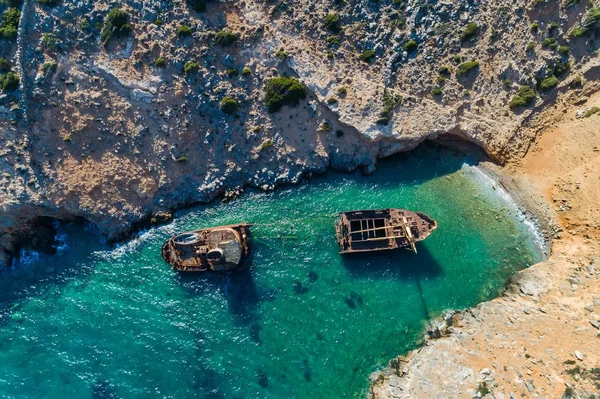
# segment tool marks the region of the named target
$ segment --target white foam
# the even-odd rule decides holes
[[[515,218],[524,225],[526,230],[534,239],[537,248],[542,254],[547,255],[546,241],[538,227],[538,222],[529,214],[523,211],[515,200],[505,188],[492,177],[479,168],[475,166],[464,164],[462,169],[466,172],[471,174],[482,186],[486,187],[491,195],[501,200]]]

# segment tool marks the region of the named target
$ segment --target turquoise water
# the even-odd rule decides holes
[[[440,149],[428,148],[398,159],[382,162],[373,176],[328,174],[303,185],[279,189],[272,193],[248,192],[233,203],[204,206],[179,213],[173,223],[147,231],[119,247],[108,247],[91,228],[71,225],[60,227],[62,246],[56,256],[26,253],[15,267],[0,273],[0,398],[360,398],[368,387],[368,374],[386,364],[389,359],[416,346],[429,317],[435,317],[446,309],[467,307],[498,295],[511,274],[540,259],[541,253],[535,237],[506,197],[462,157]],[[340,257],[334,235],[334,215],[344,209],[404,207],[425,212],[436,219],[440,227],[424,242],[417,244],[419,253],[394,252],[370,256]],[[163,241],[178,231],[242,221],[254,222],[251,257],[242,271],[227,275],[209,274],[188,277],[176,274],[159,257]]]

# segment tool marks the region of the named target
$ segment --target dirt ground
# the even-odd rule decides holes
[[[373,377],[372,398],[449,398],[466,397],[525,398],[541,397],[546,398],[600,398],[600,115],[577,119],[578,110],[600,105],[600,93],[589,98],[585,104],[567,109],[563,116],[544,131],[524,158],[502,169],[500,181],[506,180],[507,187],[519,190],[518,197],[537,214],[549,214],[558,224],[552,233],[552,252],[549,259],[517,274],[504,296],[456,315],[446,337],[429,341],[427,345],[399,361],[396,371],[389,370]]]

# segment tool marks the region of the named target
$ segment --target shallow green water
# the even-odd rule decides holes
[[[92,230],[76,226],[61,227],[63,247],[53,258],[27,253],[16,267],[0,273],[0,398],[150,398],[341,398],[361,396],[368,386],[367,375],[387,363],[389,359],[415,346],[428,317],[434,317],[446,309],[468,307],[498,294],[511,273],[538,260],[541,255],[535,239],[514,208],[477,170],[464,164],[464,159],[438,149],[422,149],[402,159],[382,162],[373,176],[330,174],[300,186],[281,189],[273,193],[249,192],[233,203],[201,207],[181,213],[172,224],[145,232],[135,239],[116,248],[108,248]],[[334,215],[344,209],[404,207],[425,212],[436,219],[440,227],[424,242],[417,245],[419,253],[397,252],[373,256],[339,257],[334,235]],[[163,262],[159,253],[162,242],[177,231],[242,221],[254,222],[252,255],[243,271],[227,275],[178,276]]]

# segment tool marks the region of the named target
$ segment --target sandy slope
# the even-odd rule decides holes
[[[519,197],[538,214],[553,214],[560,226],[554,233],[552,253],[548,260],[518,274],[504,296],[455,316],[447,337],[429,341],[426,346],[401,359],[398,368],[373,376],[372,398],[448,398],[481,396],[501,398],[534,397],[600,397],[600,200],[600,115],[577,119],[576,110],[600,104],[600,93],[589,99],[585,105],[568,109],[557,123],[545,130],[525,158],[501,171],[504,186],[519,189]]]

